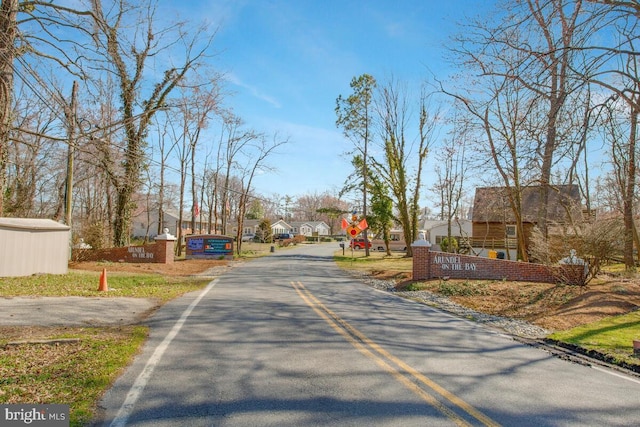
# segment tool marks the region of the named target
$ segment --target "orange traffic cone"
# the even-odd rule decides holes
[[[106,268],[103,268],[103,270],[100,276],[100,279],[98,291],[108,291],[107,276]]]

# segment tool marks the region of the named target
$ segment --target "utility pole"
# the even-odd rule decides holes
[[[67,121],[68,135],[68,150],[67,173],[66,180],[65,203],[65,222],[67,226],[72,227],[72,203],[73,181],[74,166],[75,144],[75,134],[77,119],[76,115],[77,93],[78,86],[77,81],[74,81],[72,89],[71,101],[70,105],[65,107],[65,113]],[[70,237],[73,234],[71,229]]]

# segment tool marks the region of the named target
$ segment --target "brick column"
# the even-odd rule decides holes
[[[429,241],[423,239],[415,241],[412,245],[413,261],[413,280],[423,280],[431,278],[431,262],[430,249],[431,245]]]
[[[164,234],[155,237],[156,243],[155,257],[156,257],[158,263],[168,264],[172,264],[174,261],[174,248],[176,237],[169,234],[168,230],[166,227],[164,230]]]

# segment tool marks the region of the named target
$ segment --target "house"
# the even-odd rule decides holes
[[[422,227],[425,233],[425,237],[432,245],[432,250],[438,251],[442,250],[440,245],[444,239],[448,237],[449,233],[448,228],[448,221],[444,220],[425,220]],[[457,238],[460,244],[460,240],[467,240],[472,234],[472,221],[467,219],[462,219],[456,218],[451,221],[451,236]]]
[[[476,189],[472,217],[472,236],[471,243],[474,248],[478,247],[484,250],[493,249],[509,250],[509,259],[517,259],[517,234],[515,217],[508,200],[506,187],[483,187]],[[578,185],[559,185],[550,187],[549,197],[547,205],[547,220],[549,225],[559,227],[581,219],[582,215],[581,197]],[[531,232],[538,223],[541,204],[540,199],[540,186],[523,186],[521,198],[525,244],[528,248]],[[556,229],[549,227],[550,234],[560,234]]]
[[[314,236],[328,236],[330,233],[330,227],[323,221],[312,221],[302,222],[298,221],[291,223],[292,230],[291,233],[295,235]]]
[[[241,234],[241,236],[253,236],[257,234],[257,230],[259,223],[260,225],[261,220],[249,219],[245,219],[243,222],[243,230]],[[237,227],[235,225],[233,229],[234,233],[237,231]]]
[[[132,221],[132,236],[136,238],[146,238],[151,239],[158,235],[158,209],[149,210],[143,209],[139,209],[134,215]],[[191,214],[187,212],[183,214],[181,235],[185,235],[205,233],[216,233],[213,227],[209,229],[206,215],[201,213],[196,219],[196,226],[195,230],[191,230]],[[161,230],[168,228],[171,235],[177,236],[179,219],[178,211],[171,209],[163,210],[163,218]]]
[[[281,219],[271,224],[271,234],[274,235],[289,233],[294,234],[293,227]],[[243,229],[242,236],[247,236],[259,234],[257,233],[259,225],[263,220],[253,220],[245,219],[243,222]],[[238,227],[234,227],[233,232],[235,233]]]
[[[271,227],[272,235],[282,234],[289,233],[294,234],[292,230],[293,230],[292,226],[283,220],[281,219],[271,224]]]

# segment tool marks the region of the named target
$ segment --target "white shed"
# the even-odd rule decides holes
[[[26,276],[38,273],[67,274],[68,268],[70,227],[48,219],[8,218],[0,218],[0,277],[7,277]]]

